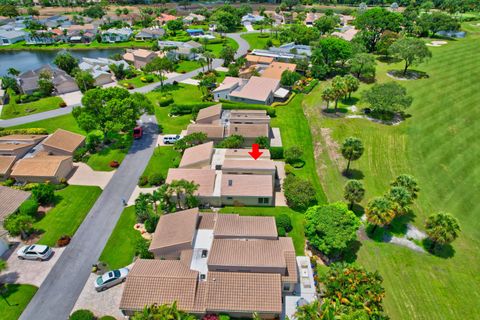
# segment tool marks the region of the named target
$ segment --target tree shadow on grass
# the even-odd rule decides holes
[[[389,229],[393,234],[400,235],[405,235],[407,231],[407,225],[414,220],[415,216],[414,211],[410,210],[405,214],[397,217],[393,219],[392,223],[390,224]]]
[[[352,263],[356,261],[358,256],[357,255],[357,254],[360,249],[362,245],[361,241],[355,240],[350,243],[348,248],[344,254],[342,260],[348,263]]]
[[[387,239],[391,236],[385,228],[381,227],[379,227],[375,228],[375,226],[370,224],[368,224],[365,229],[366,234],[369,238],[370,239],[376,242],[385,242],[385,239]]]
[[[400,59],[392,56],[380,56],[376,59],[379,61],[383,63],[391,64],[393,63],[397,63],[403,60]]]
[[[349,169],[348,173],[346,170],[346,169],[342,171],[342,175],[347,178],[351,179],[362,180],[364,177],[364,175],[362,171],[357,169]]]
[[[344,99],[341,101],[343,104],[351,106],[351,105],[355,105],[357,102],[358,104],[359,98],[355,97],[350,97],[345,99]]]
[[[447,244],[443,245],[438,244],[435,246],[433,246],[432,242],[429,238],[425,238],[422,242],[423,247],[430,253],[435,256],[445,259],[447,259],[452,258],[455,254],[455,250],[451,244]]]
[[[365,212],[364,207],[359,204],[354,204],[351,210],[354,212],[357,217],[359,217],[359,218],[363,216]]]
[[[16,284],[10,283],[8,284],[3,285],[0,287],[0,291],[1,295],[0,296],[3,301],[9,306],[17,306],[20,304],[16,303],[11,303],[8,299],[9,297],[18,291],[19,291],[21,285],[20,284]]]

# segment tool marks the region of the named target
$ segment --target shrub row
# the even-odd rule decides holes
[[[271,106],[252,104],[250,104],[238,103],[226,100],[219,100],[222,104],[222,108],[226,110],[236,109],[247,110],[266,110],[268,115],[271,117],[275,117],[276,113],[275,109]]]
[[[171,114],[176,115],[183,115],[190,114],[200,109],[208,107],[214,104],[213,102],[198,102],[200,103],[190,104],[172,104],[172,107]]]
[[[159,186],[163,184],[165,180],[165,179],[162,175],[162,174],[154,172],[149,175],[150,176],[142,175],[139,179],[138,185],[141,187],[148,186],[146,185],[153,186]]]
[[[284,157],[284,151],[283,147],[270,147],[269,149],[270,151],[271,159],[283,159]]]
[[[47,130],[43,128],[35,128],[15,129],[6,129],[0,128],[0,136],[5,136],[9,135],[20,134],[41,135],[48,134]]]
[[[159,106],[161,107],[165,107],[173,103],[174,101],[172,96],[167,96],[169,97],[163,97],[159,99]]]
[[[319,83],[319,80],[318,79],[314,79],[303,89],[303,93],[307,94],[311,92],[315,86]]]
[[[271,107],[275,107],[282,106],[289,104],[293,99],[296,95],[296,94],[294,91],[287,100],[283,102],[276,102],[271,105]]]

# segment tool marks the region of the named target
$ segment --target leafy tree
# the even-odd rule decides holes
[[[330,102],[335,100],[336,96],[334,91],[332,87],[326,87],[322,92],[322,100],[326,102],[327,103],[326,107],[328,110]]]
[[[72,75],[74,70],[74,69],[78,68],[78,60],[72,56],[69,52],[65,51],[57,54],[54,59],[53,62],[56,66],[66,72],[70,75]]]
[[[77,310],[70,315],[69,320],[94,320],[96,319],[92,311],[85,309],[81,309]]]
[[[327,272],[320,279],[325,286],[322,309],[325,319],[367,319],[386,320],[389,318],[384,314],[382,303],[385,296],[385,291],[382,285],[383,280],[377,271],[373,272],[369,272],[362,267],[354,264],[336,263],[331,265]],[[325,316],[330,315],[330,317]]]
[[[19,92],[19,88],[17,80],[13,77],[9,76],[3,76],[5,77],[1,77],[2,81],[2,89],[10,89],[17,93]]]
[[[348,94],[348,98],[351,98],[351,94],[352,92],[356,92],[359,88],[360,84],[359,80],[353,76],[349,74],[344,77],[344,78]]]
[[[293,86],[297,81],[301,79],[301,75],[294,71],[286,70],[282,72],[280,82],[282,86]]]
[[[203,95],[202,99],[205,100],[212,100],[212,96],[210,92],[211,89],[216,87],[216,78],[215,74],[211,73],[212,74],[205,75],[201,80],[198,85],[199,88]]]
[[[338,24],[340,24],[340,18],[337,16],[322,16],[314,22],[314,27],[319,30],[320,34],[329,34],[333,32]]]
[[[87,7],[87,8],[84,9],[83,14],[84,15],[95,19],[95,18],[99,19],[103,17],[105,14],[105,12],[102,6],[98,4]]]
[[[243,136],[239,135],[231,135],[220,142],[218,145],[219,148],[235,149],[240,148],[242,147],[244,143],[244,139]]]
[[[135,203],[135,212],[137,219],[137,221],[142,223],[143,222],[147,220],[152,214],[151,206],[152,202],[152,195],[147,193],[140,193],[138,197],[136,198]]]
[[[310,244],[327,256],[336,259],[340,258],[348,249],[356,238],[356,232],[360,226],[360,221],[353,212],[348,209],[346,204],[339,202],[327,205],[310,207],[305,214],[306,219],[305,230],[305,235],[309,240]]]
[[[235,59],[236,50],[232,47],[228,45],[227,45],[223,47],[219,54],[219,57],[224,60],[223,65],[224,66],[226,67],[232,63]]]
[[[298,320],[322,320],[322,314],[321,307],[319,302],[316,298],[312,303],[300,306],[297,307],[297,310],[295,314],[295,319]]]
[[[42,70],[39,75],[38,86],[39,86],[39,90],[43,97],[44,96],[49,96],[52,94],[54,87],[52,80],[52,75],[50,71],[48,70]]]
[[[315,204],[317,200],[316,197],[316,192],[311,182],[307,180],[297,177],[293,175],[287,175],[283,183],[284,193],[289,207],[295,210],[302,211]]]
[[[429,249],[434,251],[438,245],[443,245],[448,244],[452,242],[458,237],[461,230],[459,224],[458,220],[450,214],[441,212],[442,213],[433,214],[429,216],[426,220],[425,225],[426,232],[428,236],[432,243]]]
[[[275,218],[277,229],[282,228],[287,232],[289,232],[292,230],[293,230],[292,222],[290,216],[287,214],[281,214],[275,217]]]
[[[294,43],[309,45],[311,42],[316,41],[320,38],[320,34],[318,30],[319,29],[307,27],[306,25],[300,24],[290,24],[283,28],[279,35],[280,40],[282,43],[287,42],[296,42]]]
[[[376,61],[374,56],[370,54],[366,53],[358,53],[349,60],[350,70],[357,78],[363,77],[366,78],[375,78]]]
[[[196,320],[196,317],[178,309],[175,301],[172,305],[165,304],[163,305],[156,305],[146,306],[143,311],[135,313],[135,315],[130,319],[135,320],[146,320],[161,319],[184,320]]]
[[[315,50],[319,50],[323,59],[324,64],[330,68],[334,67],[335,63],[339,62],[343,65],[352,55],[352,46],[350,42],[338,37],[328,37],[326,38],[322,38],[318,43],[318,48]]]
[[[263,149],[267,149],[270,148],[270,139],[268,137],[264,136],[260,136],[255,139],[255,143],[259,145],[259,148]]]
[[[401,186],[397,186],[390,188],[389,192],[386,196],[393,204],[396,216],[401,215],[407,213],[409,207],[413,202],[413,198],[409,191],[405,187]]]
[[[352,179],[347,181],[344,188],[344,199],[350,203],[349,208],[351,210],[352,210],[354,203],[358,203],[362,201],[364,197],[365,193],[365,189],[362,182],[358,180]]]
[[[383,54],[385,57],[389,57],[390,52],[389,50],[392,44],[398,40],[399,38],[399,34],[395,32],[389,31],[387,30],[382,34],[378,43],[377,44],[377,51],[379,54]]]
[[[303,156],[303,151],[300,147],[296,146],[292,146],[285,150],[284,155],[285,157],[285,161],[290,164],[293,164],[301,161]]]
[[[39,204],[36,200],[32,199],[28,199],[21,204],[18,210],[20,214],[29,215],[33,217],[37,214],[39,206]]]
[[[84,93],[88,90],[93,89],[95,86],[95,81],[92,75],[87,71],[80,70],[75,73],[75,80],[82,93]]]
[[[412,199],[417,199],[420,189],[416,180],[413,176],[405,174],[403,174],[396,177],[396,178],[391,184],[392,187],[403,187],[409,192],[412,197]]]
[[[16,76],[20,75],[20,71],[13,67],[11,67],[7,69],[7,74],[12,76],[14,77],[18,77]]]
[[[32,190],[32,197],[41,205],[47,205],[53,203],[55,198],[54,189],[55,189],[53,185],[49,183],[44,183],[46,184],[39,184],[35,186]]]
[[[195,201],[196,198],[194,194],[198,190],[199,186],[192,181],[188,181],[183,179],[179,180],[174,180],[170,183],[169,188],[171,190],[171,194],[175,194],[177,208],[182,209],[186,209],[195,207],[199,204]]]
[[[368,222],[374,225],[372,232],[373,234],[379,225],[383,227],[390,224],[395,217],[395,212],[394,207],[391,201],[384,197],[377,197],[370,200],[365,210],[366,216]]]
[[[122,80],[126,78],[129,75],[130,71],[128,68],[124,68],[126,67],[122,64],[116,65],[117,64],[113,64],[109,65],[110,72],[111,70],[115,76],[116,79],[118,80]]]
[[[136,240],[135,245],[135,255],[142,259],[153,259],[154,257],[153,252],[152,254],[149,250],[150,241],[142,237],[141,237]]]
[[[364,41],[367,48],[370,52],[376,51],[376,46],[382,34],[387,30],[396,32],[400,31],[400,29],[403,18],[399,13],[391,12],[383,8],[377,7],[366,11],[358,15],[355,21],[356,28],[360,29],[359,36]]]
[[[429,58],[431,58],[432,55],[430,51],[423,40],[414,38],[402,38],[393,43],[390,47],[389,51],[392,55],[405,61],[405,67],[404,65],[403,75],[405,75],[407,71],[408,67],[415,63],[420,63]]]
[[[218,27],[218,25],[224,26],[226,28],[227,32],[232,32],[236,31],[236,28],[240,25],[241,19],[241,17],[237,15],[227,11],[220,9],[215,12],[214,12],[210,18],[210,21],[216,23]]]
[[[443,12],[436,12],[438,11],[427,14],[422,14],[418,20],[418,24],[423,34],[427,36],[431,34],[434,34],[440,31],[455,31],[460,29],[460,25],[458,21],[450,15]]]
[[[369,90],[364,92],[363,96],[364,100],[368,103],[373,110],[383,113],[404,111],[406,109],[411,105],[413,101],[412,97],[407,95],[407,92],[405,88],[396,82],[389,82],[380,84],[376,84]]]
[[[4,220],[3,227],[8,231],[11,236],[16,236],[21,235],[21,239],[26,239],[31,232],[33,228],[33,224],[35,221],[33,217],[29,215],[23,214],[12,214]]]
[[[183,23],[181,19],[177,19],[175,20],[171,20],[166,23],[168,30],[172,32],[173,36],[176,36],[177,31],[183,30]]]
[[[359,138],[353,137],[347,137],[343,143],[341,148],[341,152],[344,158],[348,161],[346,171],[347,176],[349,171],[351,161],[353,161],[357,160],[362,156],[364,151],[364,147],[362,142]]]
[[[161,87],[163,87],[164,80],[166,72],[173,71],[174,67],[174,65],[172,61],[166,57],[156,57],[149,62],[148,62],[144,68],[145,72],[154,72],[158,73],[160,79]]]
[[[6,16],[10,18],[15,17],[19,15],[19,13],[15,5],[11,4],[5,4],[0,6],[0,16]]]
[[[208,138],[206,134],[202,132],[194,132],[196,133],[192,133],[185,136],[181,139],[176,141],[174,145],[174,148],[182,152],[183,153],[185,149],[204,143],[207,139]]]
[[[282,4],[285,4],[289,11],[291,11],[293,7],[299,4],[299,0],[282,0]]]
[[[238,77],[239,76],[239,72],[240,70],[238,65],[236,64],[232,64],[228,65],[228,70],[226,74],[228,76],[234,77]],[[202,67],[203,69],[203,64]]]

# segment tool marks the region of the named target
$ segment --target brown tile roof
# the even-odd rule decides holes
[[[166,250],[171,249],[177,245],[192,244],[194,238],[199,216],[198,208],[191,209],[163,215],[158,222],[149,250]]]
[[[282,74],[285,70],[294,71],[296,70],[296,64],[279,62],[272,62],[261,75],[261,77],[276,79],[280,80],[282,75]]]
[[[178,18],[175,16],[163,13],[155,19],[162,22],[167,22],[172,20],[176,20]]]
[[[211,196],[213,193],[215,181],[215,170],[207,169],[187,169],[179,168],[177,169],[169,169],[168,174],[166,179],[166,183],[170,183],[175,180],[179,180],[183,179],[188,181],[192,181],[200,186],[198,188],[196,194],[202,196]]]
[[[265,102],[271,94],[273,94],[278,88],[281,82],[277,79],[275,79],[260,77],[252,76],[246,84],[239,90],[235,90],[230,93],[230,96],[241,98],[248,99]]]
[[[248,158],[250,159],[251,157],[249,153],[252,149],[227,149],[225,155],[225,159],[230,158]],[[270,159],[270,151],[267,149],[260,149],[260,152],[262,152],[262,154],[259,159]]]
[[[244,80],[240,78],[227,76],[222,82],[219,86],[212,91],[213,92],[221,91],[234,88],[238,85],[239,85],[243,84]]]
[[[27,192],[10,188],[8,187],[0,186],[0,221],[2,221],[10,214],[16,211],[21,204],[30,197],[30,192]]]
[[[216,220],[214,231],[214,237],[226,237],[249,238],[270,238],[277,239],[277,231],[275,219],[274,217],[251,216],[240,216],[237,214],[219,214]]]
[[[54,133],[44,140],[43,145],[49,147],[72,153],[84,142],[85,138],[84,136],[68,131],[61,129],[57,129]]]
[[[298,281],[298,274],[296,256],[295,249],[293,243],[292,238],[286,237],[279,237],[280,243],[284,251],[284,255],[287,267],[287,274],[282,277],[282,281],[293,283]]]
[[[16,159],[16,157],[14,156],[0,156],[0,175],[4,175],[10,170],[14,163]]]
[[[190,311],[195,308],[195,300],[197,285],[198,272],[191,270],[180,261],[176,260],[147,260],[139,259],[135,263],[127,278],[125,286],[120,303],[120,309],[141,310],[147,305],[156,304],[170,304],[176,301],[179,309]]]
[[[273,58],[269,57],[265,57],[248,54],[247,56],[246,54],[246,59],[249,63],[253,63],[258,64],[258,63],[265,64],[269,64],[273,62],[274,60]]]
[[[235,124],[231,123],[227,128],[227,132],[226,136],[236,135],[240,135],[246,138],[255,138],[260,136],[264,136],[269,137],[269,124]]]
[[[235,196],[258,197],[272,197],[273,193],[273,184],[271,175],[252,175],[230,174],[222,174],[222,178],[221,193],[222,196]]]
[[[217,214],[215,213],[201,213],[200,216],[200,221],[198,225],[198,229],[209,229],[213,230],[214,229],[217,218]]]
[[[279,274],[238,273],[224,272],[209,272],[208,277],[208,288],[205,300],[206,308],[207,312],[219,312],[223,311],[230,312],[242,312],[250,314],[256,311],[262,313],[282,313],[282,296],[281,279]]]
[[[223,138],[224,136],[224,126],[220,124],[189,124],[187,128],[187,134],[189,134],[197,132],[202,132],[206,134],[209,138]]]
[[[179,166],[180,168],[193,166],[199,163],[206,162],[210,163],[213,153],[213,142],[209,142],[199,145],[186,149],[183,155]]]
[[[58,170],[63,162],[68,161],[72,161],[72,156],[37,156],[32,158],[25,158],[17,161],[13,168],[11,176],[32,177],[53,177],[57,174]]]
[[[276,169],[274,161],[267,159],[259,160],[261,159],[255,160],[253,158],[249,159],[243,159],[239,160],[235,159],[225,159],[222,166],[222,170],[240,170],[244,169],[253,170],[274,170]]]
[[[32,143],[1,143],[0,141],[0,152],[3,151],[13,151],[25,148],[30,148],[34,146],[36,144]]]
[[[12,134],[14,135],[10,135],[2,136],[0,138],[0,142],[9,141],[16,142],[14,141],[29,143],[37,143],[47,137],[47,135],[32,135]]]
[[[227,267],[264,268],[286,268],[286,263],[284,255],[284,251],[281,242],[277,240],[262,240],[258,239],[250,240],[226,239],[220,239],[214,238],[208,259],[209,270],[213,267]]]
[[[221,104],[217,104],[212,106],[205,108],[200,109],[196,118],[196,121],[200,121],[208,118],[215,117],[219,120],[222,112],[222,106]]]

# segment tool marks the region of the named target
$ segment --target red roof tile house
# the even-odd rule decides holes
[[[233,317],[241,317],[250,318],[255,311],[264,319],[274,319],[279,317],[282,312],[282,295],[292,292],[299,279],[293,243],[291,238],[278,237],[274,217],[247,217],[231,214],[202,213],[196,208],[162,216],[158,224],[149,250],[154,253],[156,260],[137,260],[127,278],[120,304],[120,308],[126,316],[142,310],[145,305],[172,303],[176,301],[180,309],[199,316],[209,313],[226,313]]]

